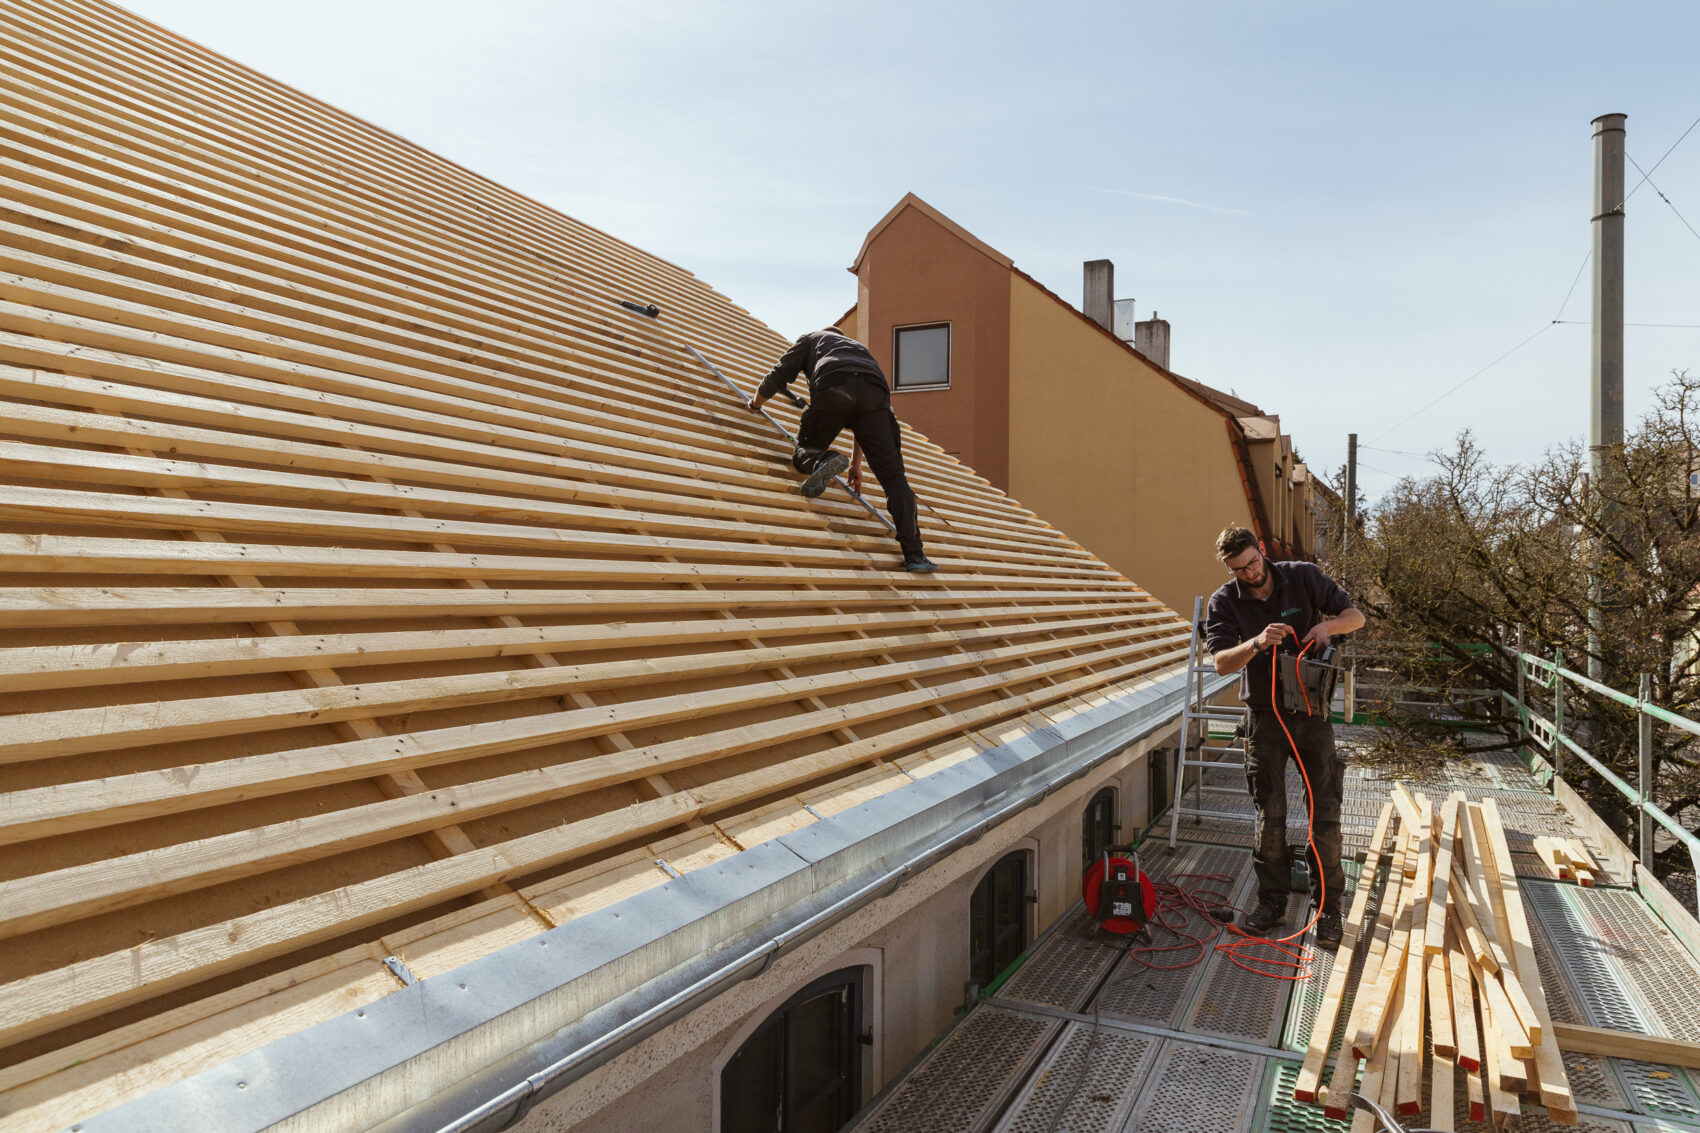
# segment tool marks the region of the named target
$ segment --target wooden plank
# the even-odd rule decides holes
[[[643,648],[756,637],[779,638],[837,632],[849,634],[935,627],[949,629],[961,644],[1016,640],[1051,633],[1064,634],[1172,620],[1168,613],[1122,614],[1117,604],[1101,604],[1104,615],[1043,620],[1058,610],[1047,606],[871,612],[746,618],[603,622],[585,625],[505,626],[459,630],[423,629],[410,632],[303,634],[292,637],[249,636],[168,641],[139,640],[66,646],[12,647],[0,650],[0,691],[20,691],[294,671],[314,664],[340,670],[379,665],[569,653],[606,648]],[[1068,613],[1093,613],[1093,608],[1071,607]]]
[[[1405,829],[1414,831],[1419,829],[1420,815],[1417,805],[1403,785],[1396,782],[1390,790],[1390,796],[1398,811],[1402,823]],[[1410,865],[1414,868],[1414,862]]]
[[[10,1009],[0,1021],[0,1045],[16,1042],[363,927],[475,891],[497,881],[527,873],[651,832],[669,829],[700,809],[694,796],[680,793],[429,863],[112,953],[81,961],[0,986]]]
[[[1482,1060],[1481,1034],[1476,1015],[1476,1003],[1472,988],[1472,970],[1455,936],[1447,940],[1446,958],[1451,986],[1453,1033],[1457,1049],[1457,1060],[1460,1067],[1473,1073],[1480,1068]]]
[[[1497,949],[1490,946],[1475,912],[1467,901],[1461,900],[1452,905],[1448,911],[1450,922],[1471,961],[1490,974],[1500,972],[1500,965],[1496,955]]]
[[[1428,969],[1426,987],[1428,999],[1428,1012],[1432,1048],[1436,1055],[1452,1059],[1457,1056],[1457,1043],[1453,1029],[1452,983],[1446,965],[1445,941],[1442,941],[1442,952],[1427,957]]]
[[[362,945],[157,1015],[0,1070],[0,1106],[8,1133],[49,1133],[66,1128],[68,1115],[101,1113],[170,1083],[225,1063],[236,1054],[259,1047],[399,991],[402,985],[382,966],[380,948]]]
[[[900,654],[955,645],[953,634],[943,632],[864,640],[834,641],[552,667],[547,669],[464,674],[154,702],[0,717],[0,764],[77,755],[143,745],[285,729],[382,715],[555,696],[572,691],[641,687],[645,684],[770,670],[788,664],[842,658],[849,661],[883,653]],[[870,686],[915,673],[950,672],[976,663],[977,652],[853,669],[809,679],[828,691]],[[793,699],[739,688],[701,695],[700,713],[705,717],[732,708]],[[1060,643],[1045,639],[1005,656],[1028,657],[1057,652]],[[1083,648],[1107,645],[1123,635],[1115,632],[1067,639]]]
[[[1434,815],[1429,800],[1423,799],[1419,809],[1416,891],[1411,910],[1411,924],[1405,963],[1403,991],[1397,1011],[1398,1017],[1393,1042],[1400,1066],[1394,1093],[1396,1112],[1411,1114],[1421,1111],[1425,983],[1428,967],[1424,936],[1428,919],[1428,906],[1432,893]]]
[[[0,835],[13,841],[69,829],[82,829],[224,802],[364,777],[393,768],[413,768],[519,750],[661,722],[692,718],[721,703],[775,704],[830,688],[820,677],[766,682],[711,694],[691,693],[503,721],[456,726],[233,758],[196,768],[193,777],[168,769],[0,794]],[[1032,680],[1114,658],[1091,654],[878,698],[732,730],[695,735],[637,755],[605,756],[574,771],[586,790],[626,780],[640,768],[647,774],[829,730],[999,688],[1013,680]],[[959,713],[963,726],[934,720],[926,726],[930,740],[1038,705],[1102,683],[1090,675],[1025,696]],[[1141,673],[1153,664],[1142,660],[1121,665],[1111,673]]]
[[[1393,815],[1393,805],[1390,801],[1383,805],[1369,843],[1369,848],[1359,874],[1359,883],[1351,906],[1342,924],[1342,936],[1312,1028],[1305,1059],[1295,1082],[1294,1096],[1297,1101],[1314,1101],[1317,1095],[1321,1075],[1330,1047],[1354,952],[1359,938],[1368,901],[1376,879],[1384,844]]]
[[[1496,1127],[1519,1120],[1521,1108],[1517,1093],[1505,1087],[1507,1059],[1503,1052],[1503,1044],[1493,1038],[1494,1032],[1484,1015],[1484,1076],[1487,1098],[1487,1115]]]
[[[1362,1001],[1364,1009],[1356,1034],[1350,1040],[1354,1055],[1368,1058],[1385,1017],[1398,1014],[1393,1008],[1395,987],[1402,985],[1406,955],[1411,942],[1412,913],[1417,885],[1413,882],[1407,884],[1401,891],[1389,942],[1374,984],[1366,987],[1361,981],[1356,998]],[[1355,1001],[1354,1016],[1359,1012]]]
[[[1490,798],[1483,803],[1480,816],[1505,901],[1512,945],[1511,956],[1519,977],[1527,975],[1522,984],[1542,1030],[1535,1057],[1541,1080],[1541,1098],[1548,1109],[1562,1115],[1574,1115],[1576,1111],[1574,1098],[1558,1046],[1553,1037],[1550,1015],[1540,983],[1532,941],[1496,802]]]
[[[1441,815],[1441,830],[1433,865],[1433,885],[1424,938],[1426,952],[1431,956],[1439,955],[1444,949],[1445,916],[1450,894],[1451,863],[1454,851],[1455,832],[1458,824],[1459,810],[1465,799],[1463,792],[1453,792],[1447,799]]]
[[[1389,873],[1372,935],[1356,988],[1353,1006],[1343,1029],[1343,1042],[1328,1089],[1329,1096],[1342,1097],[1350,1093],[1360,1057],[1352,1047],[1370,1009],[1369,999],[1383,968],[1396,914],[1406,882],[1403,867],[1404,859],[1411,851],[1413,836],[1409,827],[1401,829],[1395,841],[1394,855],[1390,860]]]
[[[1548,875],[1555,880],[1565,880],[1570,878],[1571,872],[1570,860],[1567,849],[1559,844],[1558,840],[1551,837],[1542,835],[1533,839],[1536,857]]]
[[[1487,1072],[1485,1065],[1468,1072],[1466,1076],[1467,1110],[1469,1119],[1474,1122],[1485,1124],[1490,1121],[1484,1084],[1484,1078]]]
[[[1553,1025],[1556,1041],[1561,1050],[1649,1062],[1664,1065],[1700,1069],[1700,1042],[1555,1021]]]
[[[1102,590],[950,589],[950,585],[891,591],[892,579],[881,574],[864,590],[723,590],[711,591],[591,589],[581,590],[502,589],[478,590],[391,588],[358,589],[334,587],[229,589],[202,587],[0,587],[0,627],[240,623],[282,618],[295,621],[498,616],[561,613],[651,613],[724,607],[738,609],[849,607],[911,604],[980,606],[1004,603],[1098,601],[1115,599],[1115,592]]]
[[[1368,1049],[1361,1082],[1356,1091],[1367,1097],[1380,1099],[1383,1085],[1392,1086],[1387,1075],[1388,1060],[1393,1057],[1392,1044],[1396,1018],[1389,1012],[1380,1023],[1374,1040],[1366,1045]],[[1347,1077],[1342,1085],[1332,1081],[1324,1102],[1325,1117],[1342,1120],[1351,1114],[1355,1126],[1358,1115],[1369,1116],[1361,1111],[1354,1111],[1350,1104],[1351,1078]],[[1402,992],[1403,968],[1396,972],[1391,994],[1397,995]],[[1351,1063],[1355,1069],[1355,1061],[1349,1048],[1342,1048],[1341,1063]],[[1396,1080],[1397,1069],[1395,1065],[1393,1074]]]
[[[1434,1130],[1455,1130],[1454,1114],[1456,1090],[1456,1069],[1451,1057],[1436,1050],[1432,1059],[1431,1084],[1428,1103],[1429,1114],[1428,1127]],[[1437,960],[1431,957],[1431,964]]]

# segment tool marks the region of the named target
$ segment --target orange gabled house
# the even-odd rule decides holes
[[[872,228],[850,269],[858,278],[857,302],[843,324],[867,343],[894,380],[894,409],[904,421],[1122,572],[1137,578],[1165,603],[1182,612],[1221,581],[1211,544],[1222,527],[1233,522],[1256,530],[1278,558],[1312,558],[1316,552],[1308,478],[1276,419],[1253,404],[1166,369],[1168,323],[1155,319],[1138,327],[1155,333],[1146,351],[1135,348],[1133,326],[1115,326],[1107,261],[1087,265],[1088,286],[1100,291],[1085,304],[1096,319],[1068,304],[998,251],[913,194],[908,194]]]

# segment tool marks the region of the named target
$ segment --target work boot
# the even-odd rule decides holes
[[[911,556],[906,555],[903,564],[903,569],[912,573],[936,573],[939,567],[928,559],[923,554]]]
[[[1343,929],[1341,915],[1336,911],[1328,911],[1321,914],[1315,925],[1317,942],[1330,946],[1338,946],[1342,938]]]
[[[849,461],[841,454],[834,451],[828,453],[821,462],[807,477],[803,482],[800,489],[802,495],[809,498],[816,498],[822,495],[833,478],[847,469]]]
[[[1286,901],[1284,897],[1276,896],[1262,896],[1253,912],[1242,916],[1240,926],[1247,934],[1255,936],[1265,936],[1276,927],[1286,924]]]

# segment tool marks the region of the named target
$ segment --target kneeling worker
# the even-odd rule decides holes
[[[806,477],[800,491],[811,498],[820,496],[833,478],[848,469],[847,481],[852,490],[861,494],[863,452],[883,490],[903,554],[903,569],[913,572],[932,572],[938,569],[925,555],[919,530],[916,498],[907,481],[900,448],[900,429],[890,406],[890,391],[877,361],[863,345],[832,327],[803,334],[782,356],[746,405],[751,412],[759,412],[764,404],[801,373],[808,375],[809,403],[802,415],[792,462]],[[853,456],[849,461],[830,447],[846,426],[854,437]]]
[[[1256,810],[1253,838],[1253,860],[1260,898],[1254,910],[1240,921],[1245,932],[1262,937],[1284,923],[1291,876],[1287,842],[1286,763],[1295,748],[1311,787],[1312,836],[1321,864],[1311,861],[1313,896],[1320,885],[1322,905],[1317,923],[1317,940],[1328,945],[1340,942],[1344,877],[1341,865],[1341,811],[1345,762],[1337,756],[1329,705],[1319,705],[1319,714],[1283,713],[1270,694],[1273,657],[1276,647],[1295,653],[1311,642],[1310,654],[1320,653],[1332,635],[1353,632],[1366,622],[1345,591],[1314,564],[1306,562],[1270,562],[1253,532],[1235,526],[1223,531],[1217,541],[1217,556],[1233,576],[1209,598],[1205,637],[1218,674],[1241,673],[1240,696],[1251,710],[1246,749],[1246,779]]]

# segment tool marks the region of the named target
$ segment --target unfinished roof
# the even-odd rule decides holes
[[[936,578],[892,572],[897,552],[881,524],[846,496],[798,497],[783,441],[692,350],[749,391],[785,341],[691,274],[101,3],[67,0],[1,9],[5,286],[0,344],[0,763],[0,1113],[17,1129],[54,1128],[770,840],[1125,691],[1181,662],[1189,634],[1172,612],[913,432],[904,441]],[[658,304],[658,319],[619,306]]]

